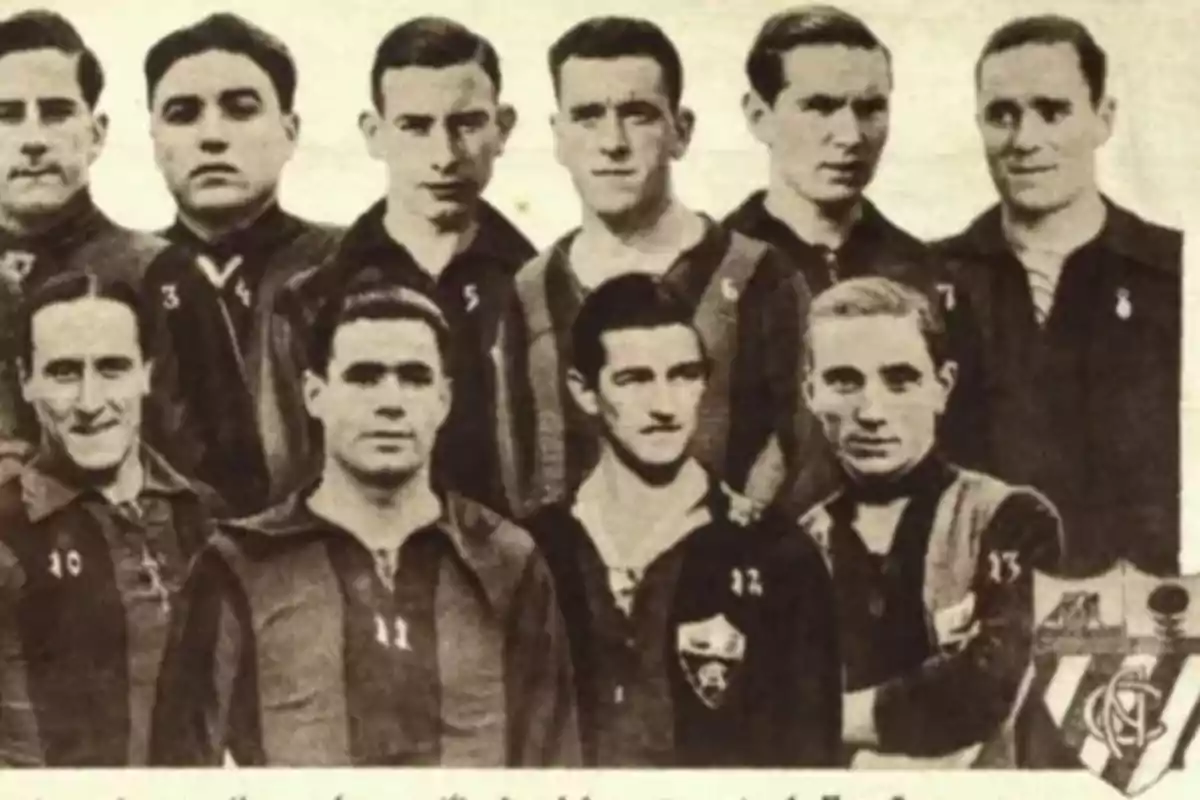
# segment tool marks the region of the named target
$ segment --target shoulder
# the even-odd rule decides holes
[[[105,218],[105,222],[99,227],[99,232],[80,249],[77,258],[87,266],[100,269],[109,269],[125,277],[140,281],[153,263],[168,251],[169,245],[166,240],[153,233],[126,228]]]
[[[1144,265],[1156,268],[1175,277],[1181,276],[1182,264],[1183,233],[1176,229],[1150,222],[1132,211],[1108,201],[1111,217],[1110,226],[1116,245]]]
[[[480,503],[457,493],[451,492],[446,496],[446,512],[453,525],[462,536],[464,544],[469,548],[489,551],[494,557],[518,570],[522,569],[525,563],[535,549],[535,541],[533,535],[523,527]]]
[[[336,253],[346,233],[346,227],[323,222],[317,222],[293,216],[298,229],[298,233],[293,243],[293,248],[300,251],[311,260],[323,261]]]

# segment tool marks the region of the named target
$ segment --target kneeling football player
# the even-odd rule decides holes
[[[304,391],[307,410],[323,427],[323,469],[318,480],[253,518],[225,523],[193,564],[162,670],[152,738],[152,763],[167,765],[217,765],[226,750],[239,766],[432,765],[489,767],[570,765],[579,760],[568,646],[547,568],[526,531],[459,494],[436,491],[430,480],[430,457],[451,405],[450,330],[440,308],[427,296],[391,283],[352,284],[324,304],[312,329]]]
[[[924,295],[883,277],[843,281],[814,299],[809,326],[808,400],[838,456],[843,471],[842,490],[804,515],[800,523],[824,551],[835,585],[839,643],[846,685],[843,709],[844,756],[855,767],[898,767],[919,762],[941,767],[1004,766],[1012,764],[1012,722],[1026,685],[1032,636],[1032,577],[1035,570],[1054,571],[1060,551],[1061,528],[1056,511],[1039,494],[948,463],[938,452],[935,429],[954,383],[955,365],[948,358],[944,325]]]
[[[210,534],[214,494],[187,482],[159,455],[141,443],[142,407],[149,388],[151,364],[145,356],[151,334],[137,288],[93,273],[71,271],[50,278],[26,297],[18,321],[18,363],[23,396],[32,408],[41,434],[35,453],[0,482],[0,765],[44,765],[66,767],[146,765],[148,735],[159,667],[169,629],[169,612],[188,560]]]
[[[768,514],[751,523],[738,519],[721,484],[687,453],[709,375],[708,358],[686,302],[652,276],[633,274],[606,281],[585,299],[572,330],[572,366],[567,377],[573,398],[601,432],[600,461],[567,500],[544,507],[527,522],[550,565],[573,651],[584,762],[591,766],[815,766],[832,764],[839,747],[841,686],[835,650],[831,586],[819,552],[791,521]]]

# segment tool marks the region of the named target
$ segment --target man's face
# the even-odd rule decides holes
[[[625,56],[609,59],[568,57],[560,69],[558,110],[552,120],[558,161],[567,169],[585,208],[602,217],[617,218],[656,208],[666,201],[670,192],[670,163],[685,154],[692,127],[690,111],[672,111],[660,64],[646,56]]]
[[[1114,103],[1106,98],[1094,105],[1075,48],[1067,43],[1024,45],[986,57],[980,67],[977,97],[977,118],[992,178],[1004,203],[1021,212],[1044,213],[1060,209],[1095,186],[1095,152],[1110,136]]]
[[[382,109],[363,114],[361,124],[371,157],[386,163],[389,200],[400,202],[408,213],[447,229],[458,229],[471,222],[481,195],[491,179],[495,160],[501,153],[516,120],[513,108],[498,103],[494,84],[479,63],[471,62],[439,68],[414,66],[385,70],[381,79]]]
[[[748,98],[749,119],[755,135],[769,148],[772,170],[794,192],[819,205],[857,201],[873,177],[889,133],[889,99],[892,90],[889,59],[882,49],[851,48],[837,44],[795,47],[781,57],[784,86],[771,107],[755,95]]]
[[[276,91],[267,73],[247,56],[215,49],[179,60],[167,70],[153,92],[151,130],[157,163],[180,209],[199,218],[220,217],[255,210],[275,194],[283,168],[294,152],[299,127],[295,115],[282,111]]]
[[[0,217],[28,220],[57,212],[88,182],[89,168],[101,151],[105,134],[105,119],[92,113],[84,100],[77,73],[79,56],[47,48],[11,53],[0,58]]]
[[[143,400],[149,390],[149,365],[143,360],[134,313],[124,304],[108,299],[83,298],[46,306],[33,315],[31,329],[32,357],[27,373],[23,374],[23,397],[33,406],[45,437],[55,453],[64,456],[84,473],[111,473],[130,456],[140,438]]]
[[[571,381],[572,393],[585,412],[598,417],[609,441],[637,465],[653,468],[677,464],[683,459],[697,424],[697,411],[706,383],[706,370],[697,334],[685,325],[668,325],[654,328],[633,328],[607,331],[600,337],[606,358],[594,387],[587,387],[577,375]]]
[[[309,372],[306,376],[306,396],[309,413],[323,424],[325,451],[348,471],[365,482],[384,486],[400,484],[427,464],[450,405],[450,383],[444,372],[435,334],[424,321],[405,319],[356,319],[340,326],[335,333],[326,379]]]
[[[934,446],[938,419],[944,408],[954,381],[954,365],[949,363],[936,370],[915,315],[902,317],[882,316],[813,319],[810,334],[812,365],[806,387],[810,405],[844,466],[853,476],[884,477],[902,474],[921,460]]]

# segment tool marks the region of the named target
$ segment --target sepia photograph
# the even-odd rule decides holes
[[[1190,256],[1200,90],[1191,45],[1200,5],[1139,0],[851,0],[823,3],[592,0],[572,3],[384,2],[6,0],[0,8],[0,797],[372,798],[384,790],[431,798],[779,797],[877,800],[1032,796],[1185,798],[1200,788],[1200,597],[1200,445],[1186,388],[1200,365],[1185,255]]]

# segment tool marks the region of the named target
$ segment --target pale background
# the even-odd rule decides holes
[[[47,0],[40,4],[69,14],[101,57],[110,81],[102,102],[113,120],[109,148],[94,172],[95,195],[118,221],[151,228],[168,222],[172,209],[151,160],[141,62],[146,50],[162,34],[216,10],[236,10],[286,40],[300,64],[299,111],[303,118],[302,144],[283,185],[284,204],[293,211],[319,219],[346,223],[381,192],[381,169],[366,157],[354,121],[368,102],[368,71],[375,45],[391,26],[411,16],[434,12],[457,18],[491,38],[501,54],[506,99],[517,107],[522,118],[488,195],[541,245],[576,221],[577,209],[568,180],[552,159],[547,118],[553,105],[544,52],[557,35],[584,16],[600,13],[645,14],[663,26],[681,50],[686,70],[685,102],[697,112],[699,124],[692,152],[677,170],[680,194],[693,206],[721,216],[764,180],[764,156],[746,131],[738,104],[746,84],[741,62],[761,20],[790,3],[758,0],[619,0],[511,2],[356,0],[229,0],[220,3],[179,0]],[[896,82],[891,141],[871,195],[885,213],[917,235],[931,237],[954,233],[993,199],[973,124],[972,65],[989,31],[1015,15],[1057,10],[1087,23],[1111,57],[1111,91],[1120,101],[1116,134],[1101,156],[1101,178],[1109,194],[1151,219],[1199,231],[1200,194],[1193,190],[1197,160],[1193,139],[1200,133],[1200,3],[1195,0],[846,0],[839,5],[862,16],[893,51]],[[1114,790],[1089,775],[921,775],[721,773],[685,778],[668,773],[595,776],[422,772],[405,774],[365,771],[183,773],[44,773],[18,781],[0,773],[0,797],[195,798],[345,798],[392,796],[439,799],[460,791],[467,800],[590,798],[815,798],[841,792],[847,800],[1040,797],[1115,798]],[[1200,572],[1200,468],[1199,455],[1185,459],[1185,485],[1192,486],[1185,507],[1185,567]],[[1152,800],[1195,798],[1200,772],[1169,776],[1142,797]],[[1200,346],[1190,346],[1186,375],[1200,375]],[[1185,440],[1200,442],[1185,398]],[[0,0],[0,12],[17,11],[25,5]]]
[[[296,108],[302,119],[301,143],[281,188],[285,207],[317,220],[348,223],[383,191],[382,167],[367,157],[355,120],[369,102],[369,70],[375,47],[389,28],[414,15],[437,13],[465,22],[493,41],[501,57],[505,99],[517,108],[520,120],[487,195],[541,246],[577,222],[578,208],[568,178],[553,158],[548,118],[554,105],[545,52],[555,38],[578,20],[599,13],[645,15],[660,24],[681,50],[685,72],[684,102],[696,111],[698,126],[690,154],[676,168],[678,191],[689,204],[720,217],[765,180],[765,154],[746,129],[739,102],[747,87],[743,63],[752,38],[766,16],[791,4],[783,0],[589,0],[487,2],[388,0],[224,0],[45,0],[42,5],[68,14],[100,57],[109,79],[101,104],[112,120],[108,148],[94,170],[95,198],[118,220],[134,227],[159,227],[169,222],[173,208],[152,160],[142,62],[147,49],[163,34],[218,10],[234,10],[273,32],[290,46],[300,69]],[[1110,92],[1119,102],[1115,134],[1100,156],[1101,184],[1115,200],[1158,222],[1181,227],[1200,216],[1194,138],[1200,134],[1200,0],[845,0],[840,6],[862,17],[893,52],[895,84],[890,141],[870,195],[888,216],[918,236],[935,238],[956,232],[994,200],[973,118],[973,65],[989,32],[1016,15],[1054,11],[1081,19],[1110,55]],[[1200,470],[1188,454],[1183,475],[1197,501],[1185,503],[1184,563],[1188,571],[1200,571]],[[1200,348],[1188,347],[1186,376],[1200,375]],[[0,0],[0,9],[16,11],[25,5]],[[1185,442],[1196,424],[1185,412]]]

